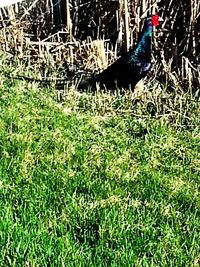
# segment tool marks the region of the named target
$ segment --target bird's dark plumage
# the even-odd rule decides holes
[[[158,21],[160,16],[155,15],[151,17],[148,17],[145,22],[142,33],[141,38],[136,47],[131,49],[117,60],[101,73],[96,75],[95,78],[91,79],[91,86],[94,86],[95,83],[99,83],[101,87],[105,87],[108,89],[115,89],[116,87],[120,87],[129,88],[130,84],[133,88],[137,83],[138,81],[145,77],[147,73],[151,67],[151,62],[152,40],[152,32],[153,26],[159,25]]]

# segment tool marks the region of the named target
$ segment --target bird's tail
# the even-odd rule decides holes
[[[82,78],[78,85],[77,89],[80,91],[85,91],[89,89],[91,91],[95,91],[96,89],[96,84],[98,81],[98,74],[94,73],[92,73],[89,77],[87,76],[82,77]]]

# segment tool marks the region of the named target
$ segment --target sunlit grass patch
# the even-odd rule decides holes
[[[1,242],[0,265],[5,266],[150,266],[197,266],[199,255],[199,148],[199,119],[198,106],[190,106],[189,123],[184,121],[184,112],[171,102],[171,113],[162,112],[161,102],[155,114],[148,113],[148,98],[135,103],[133,95],[104,93],[90,94],[79,94],[71,90],[63,103],[57,103],[54,92],[23,82],[10,83],[13,87],[7,86],[8,81],[4,78],[0,91],[0,151],[1,155],[0,168],[0,236]]]

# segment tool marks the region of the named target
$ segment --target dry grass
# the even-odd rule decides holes
[[[66,12],[58,14],[57,5],[52,5],[47,0],[47,4],[37,1],[29,1],[0,10],[1,25],[0,36],[0,49],[12,56],[16,56],[20,62],[24,61],[37,69],[42,69],[42,76],[46,77],[54,75],[55,66],[65,65],[64,69],[68,69],[65,75],[61,77],[75,80],[79,79],[82,75],[103,69],[118,57],[122,50],[128,50],[138,39],[138,32],[140,32],[143,24],[143,20],[147,15],[157,12],[163,17],[164,21],[159,29],[154,31],[154,53],[153,57],[155,65],[150,77],[157,77],[162,83],[179,88],[197,88],[200,83],[199,50],[200,30],[199,32],[200,6],[199,1],[195,0],[187,1],[187,5],[184,1],[171,0],[167,1],[162,0],[158,1],[153,0],[145,1],[132,0],[108,1],[103,0],[99,1],[88,1],[82,0],[78,2],[68,0],[63,2],[63,8]],[[55,17],[60,15],[60,20],[55,21]]]

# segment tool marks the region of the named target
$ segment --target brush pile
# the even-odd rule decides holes
[[[12,59],[28,64],[34,69],[40,70],[42,77],[58,77],[58,69],[61,77],[70,81],[78,80],[81,75],[86,75],[104,69],[120,55],[123,51],[127,51],[129,47],[138,41],[138,36],[143,25],[143,19],[148,15],[156,12],[160,14],[164,21],[159,29],[154,32],[154,67],[152,68],[151,77],[157,77],[163,83],[182,88],[197,88],[200,84],[200,10],[200,2],[197,0],[186,1],[182,0],[150,0],[146,1],[132,0],[102,0],[98,1],[94,0],[89,1],[85,0],[57,0],[49,1],[25,0],[20,3],[4,8],[0,8],[0,49]]]

